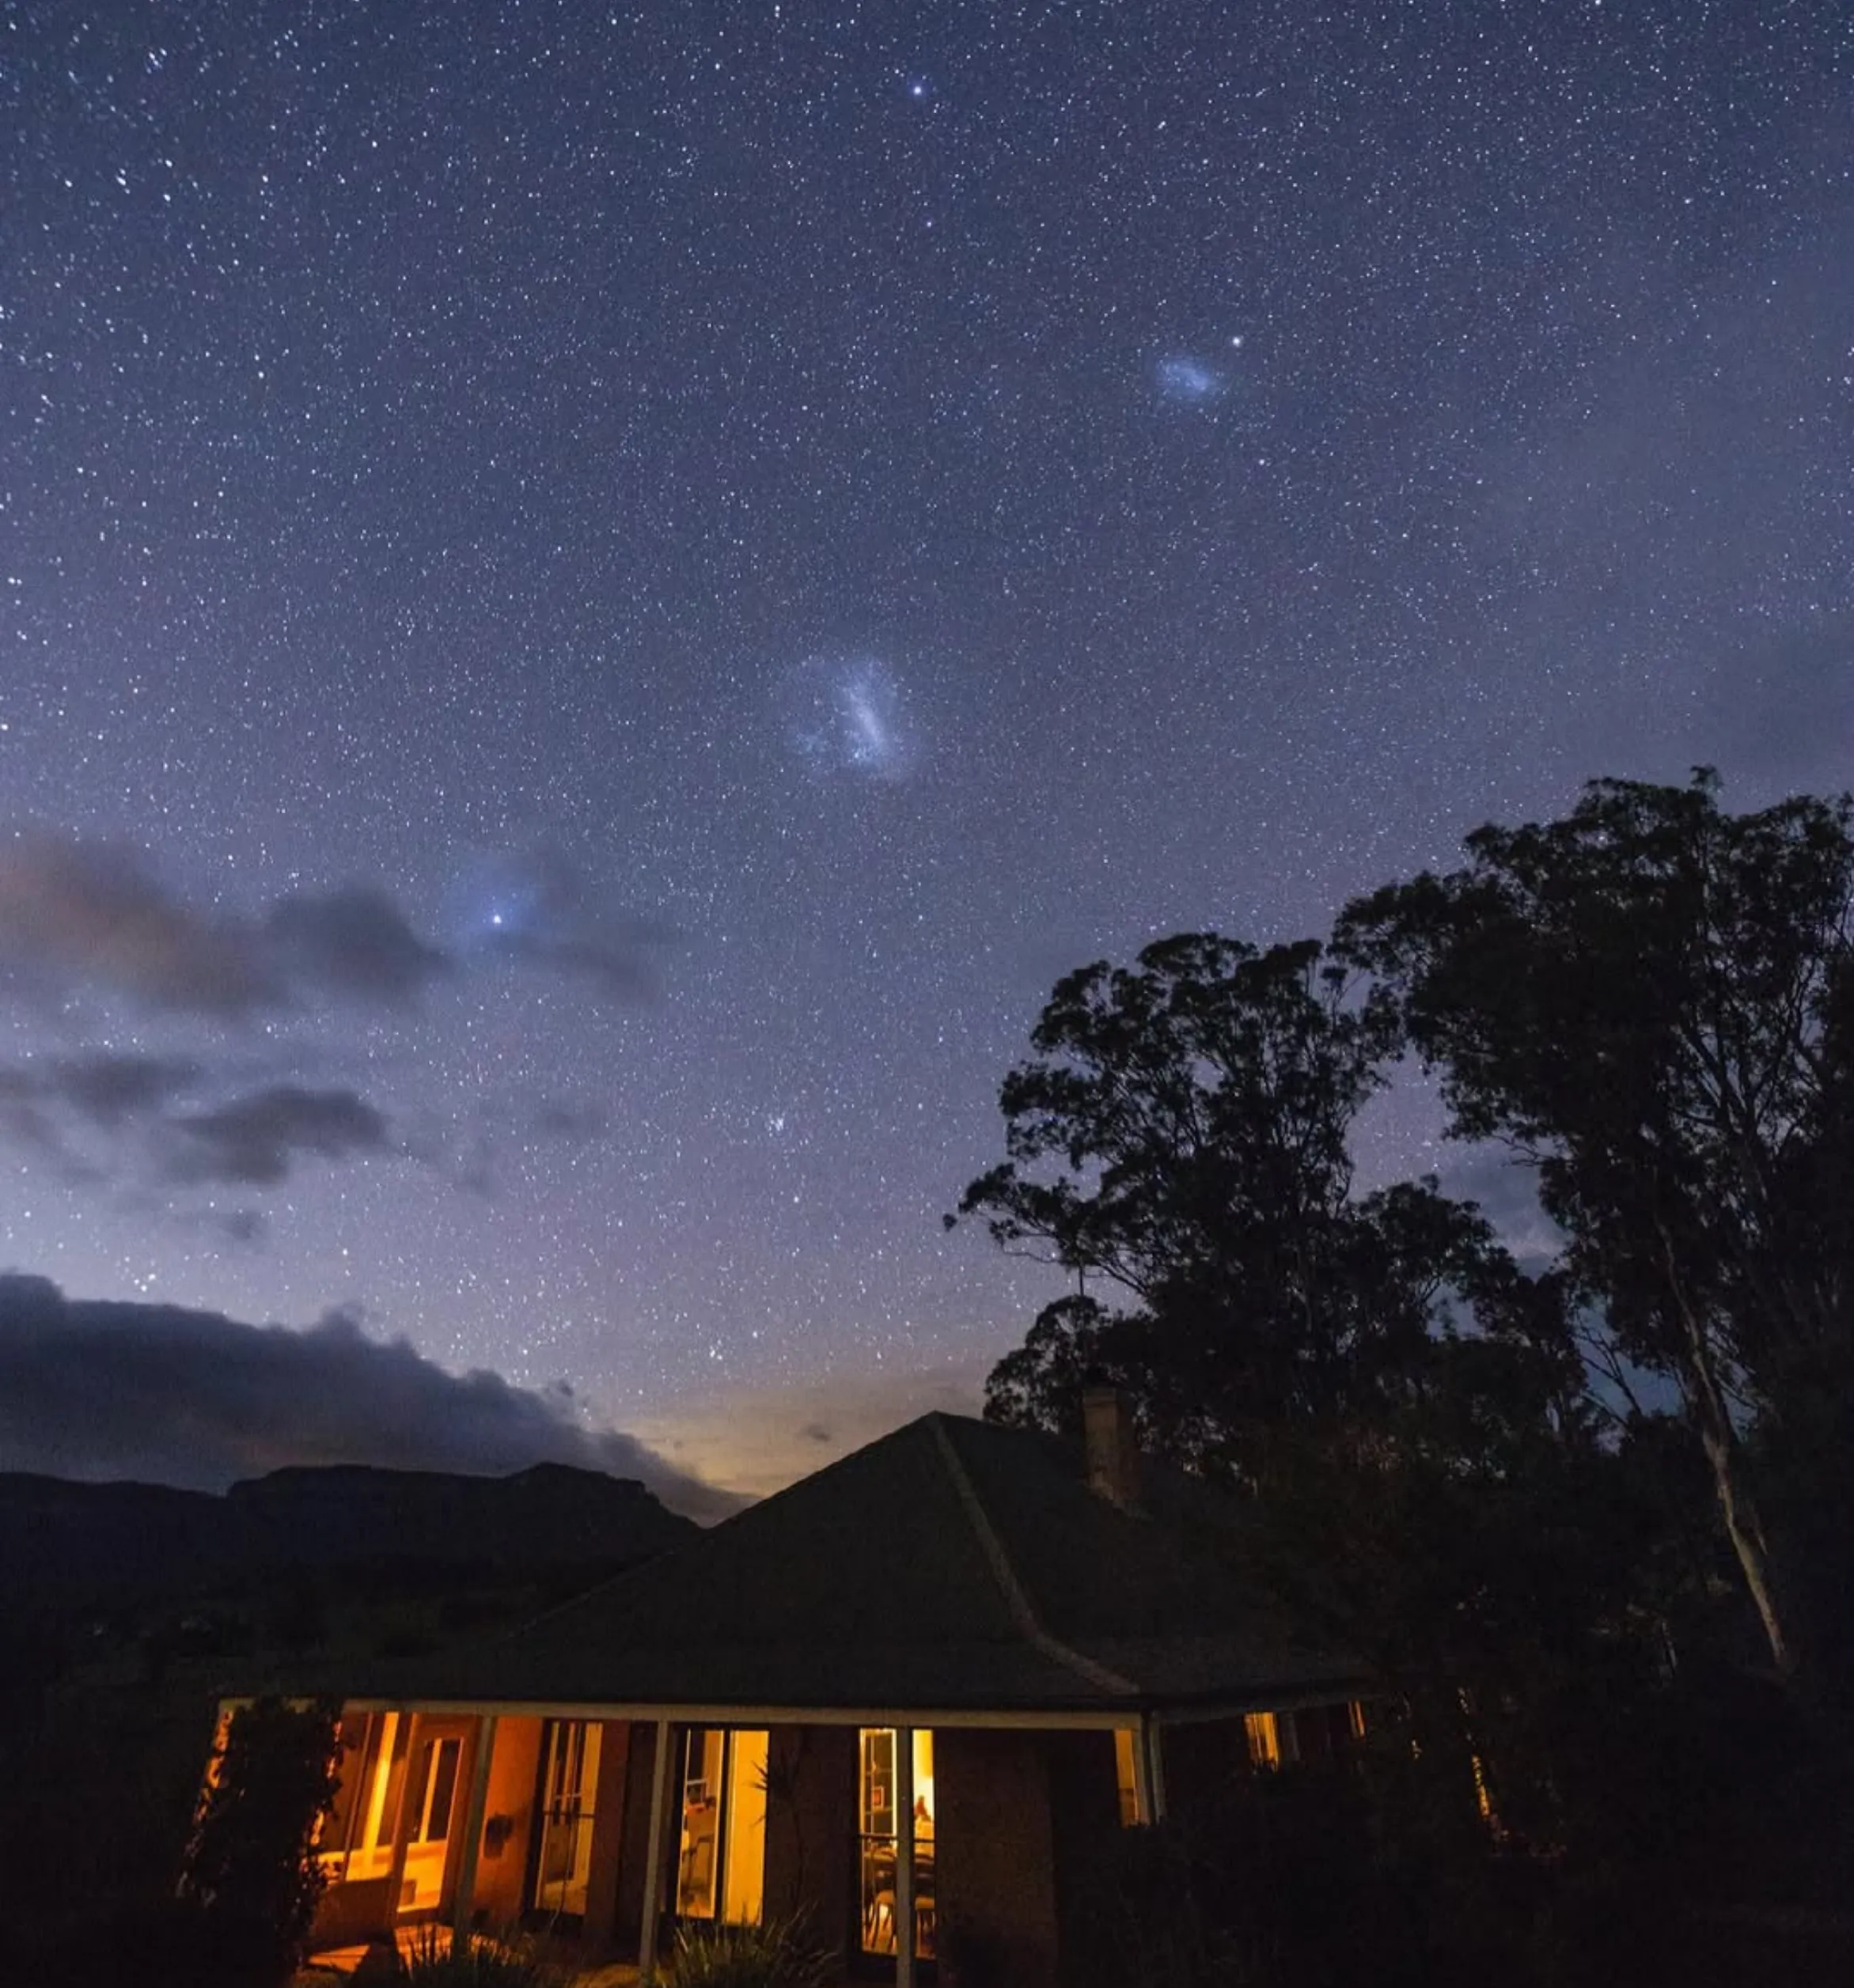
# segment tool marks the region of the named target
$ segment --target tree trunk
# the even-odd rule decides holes
[[[1681,1319],[1688,1351],[1685,1389],[1712,1478],[1725,1529],[1768,1642],[1776,1670],[1787,1684],[1795,1682],[1796,1654],[1785,1628],[1776,1591],[1769,1546],[1754,1501],[1741,1480],[1739,1445],[1703,1323],[1689,1298],[1677,1267],[1672,1242],[1664,1224],[1659,1224],[1670,1288]]]

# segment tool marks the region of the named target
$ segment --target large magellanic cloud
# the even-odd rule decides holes
[[[704,1520],[737,1508],[740,1501],[669,1463],[634,1436],[579,1422],[568,1396],[517,1387],[491,1371],[454,1375],[403,1342],[372,1339],[350,1316],[333,1312],[309,1330],[247,1324],[214,1312],[161,1305],[70,1300],[43,1278],[0,1273],[0,1468],[94,1480],[134,1479],[218,1492],[238,1479],[290,1465],[351,1464],[499,1475],[550,1460],[640,1480],[673,1509]]]

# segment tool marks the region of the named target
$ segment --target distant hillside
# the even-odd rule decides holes
[[[675,1548],[700,1529],[669,1510],[639,1482],[545,1463],[503,1479],[355,1467],[287,1469],[234,1485],[223,1498],[148,1484],[78,1482],[36,1475],[0,1472],[0,1592],[40,1607],[133,1603],[222,1591],[242,1583],[395,1570],[441,1579],[471,1573],[499,1580],[582,1569],[605,1573]]]

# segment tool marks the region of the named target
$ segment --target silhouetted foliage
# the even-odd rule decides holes
[[[1415,1047],[1439,1075],[1460,1135],[1503,1140],[1534,1164],[1543,1205],[1567,1237],[1564,1269],[1632,1363],[1673,1380],[1712,1471],[1722,1523],[1780,1672],[1795,1670],[1806,1638],[1791,1566],[1775,1548],[1766,1502],[1776,1495],[1799,1513],[1823,1508],[1784,1483],[1799,1466],[1829,1503],[1819,1543],[1846,1540],[1854,1370],[1854,803],[1798,797],[1750,815],[1723,811],[1716,777],[1703,771],[1685,788],[1596,781],[1564,820],[1472,835],[1465,868],[1389,888],[1348,907],[1339,927],[1339,949],[1397,999]],[[1849,1569],[1844,1557],[1822,1582],[1837,1592]]]
[[[1827,1843],[1846,1844],[1845,1759],[1743,1668],[1754,1621],[1783,1678],[1811,1655],[1824,1700],[1845,1684],[1854,1532],[1854,802],[1801,800],[1733,817],[1704,773],[1684,789],[1598,781],[1561,822],[1475,833],[1462,870],[1393,887],[1347,908],[1331,949],[1186,934],[1062,980],[1002,1091],[1007,1156],[961,1200],[1005,1249],[1037,1253],[1075,1278],[989,1378],[993,1418],[1074,1433],[1085,1387],[1108,1381],[1131,1399],[1144,1443],[1245,1498],[1253,1568],[1311,1630],[1368,1660],[1384,1682],[1370,1767],[1354,1787],[1357,1868],[1342,1880],[1365,1944],[1286,1930],[1242,1885],[1243,1913],[1173,1924],[1180,1979],[1644,1979],[1677,1952],[1697,1981],[1733,1943],[1678,1939],[1659,1900],[1737,1884],[1829,1897]],[[1458,1137],[1503,1142],[1530,1165],[1564,1247],[1550,1264],[1522,1270],[1480,1211],[1420,1180],[1357,1195],[1350,1145],[1359,1112],[1411,1049],[1439,1076]],[[1203,1861],[1267,1812],[1245,1810],[1217,1835],[1163,1854]]]
[[[314,1851],[317,1834],[336,1793],[338,1707],[298,1706],[271,1698],[238,1708],[229,1721],[189,1846],[180,1898],[195,1910],[205,1944],[222,1970],[214,1977],[234,1988],[264,1988],[287,1981],[306,1956],[309,1933],[324,1883]]]

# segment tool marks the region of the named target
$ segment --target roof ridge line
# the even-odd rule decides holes
[[[1120,1695],[1138,1696],[1138,1685],[1061,1642],[1041,1625],[1011,1565],[1007,1551],[985,1512],[976,1490],[939,1417],[928,1418],[940,1456],[1009,1611],[1022,1632],[1041,1653],[1097,1687]]]

